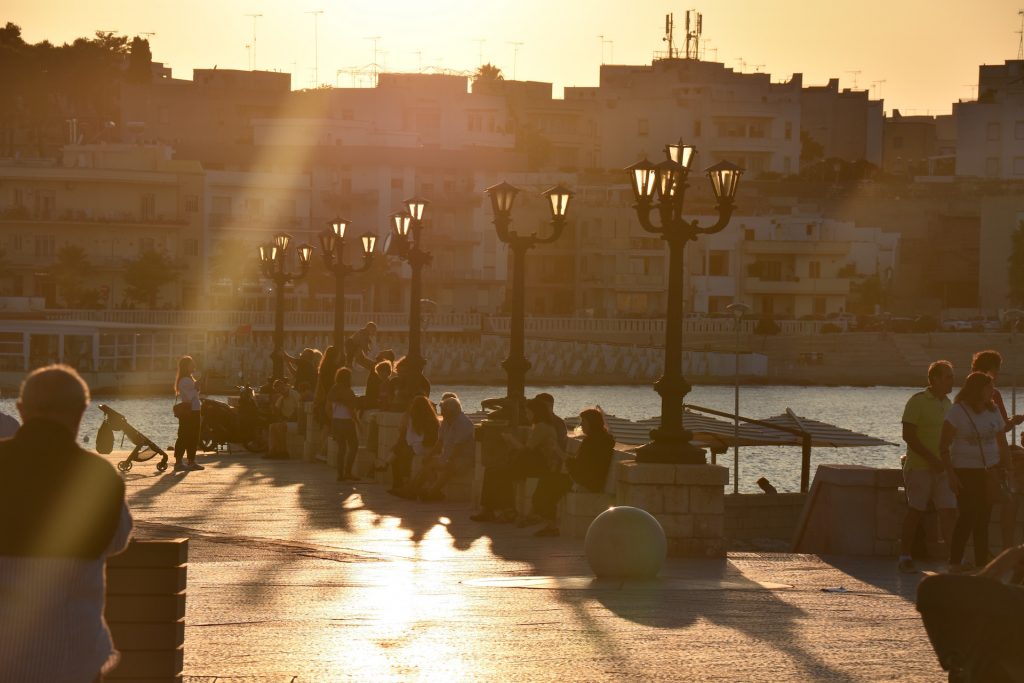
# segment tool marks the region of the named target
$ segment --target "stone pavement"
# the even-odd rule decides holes
[[[257,456],[239,454],[204,457],[205,472],[157,475],[150,463],[137,464],[126,478],[140,537],[190,537],[185,653],[186,682],[294,681],[485,680],[944,681],[912,602],[918,578],[898,575],[891,560],[735,552],[724,560],[669,560],[658,581],[648,584],[594,583],[588,577],[581,540],[533,538],[530,530],[468,521],[469,506],[461,503],[415,503],[391,497],[380,484],[339,484],[323,464],[264,460]],[[823,592],[839,586],[845,593]]]

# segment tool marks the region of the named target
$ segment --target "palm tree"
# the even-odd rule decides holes
[[[497,84],[505,79],[500,68],[490,63],[486,63],[478,67],[474,74],[472,83],[474,93],[494,93],[498,88]]]

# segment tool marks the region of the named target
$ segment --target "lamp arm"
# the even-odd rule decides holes
[[[532,240],[533,244],[547,244],[552,243],[558,240],[564,231],[566,223],[565,219],[552,219],[551,223],[553,228],[552,236],[542,238],[538,237],[535,232],[532,236]]]
[[[650,221],[650,215],[655,207],[648,201],[636,203],[633,208],[635,209],[638,219],[643,229],[651,233],[658,234],[665,234],[664,225],[656,225]]]
[[[495,217],[493,221],[499,240],[505,243],[509,243],[510,239],[510,220],[506,218]]]
[[[356,273],[363,272],[369,269],[372,264],[374,259],[374,253],[364,254],[364,255],[362,264],[357,268],[350,268],[349,273]]]
[[[711,234],[719,232],[727,226],[730,220],[735,207],[732,203],[720,203],[717,208],[719,213],[719,217],[716,223],[710,226],[704,227],[697,226],[696,221],[693,224],[694,231],[698,234]]]

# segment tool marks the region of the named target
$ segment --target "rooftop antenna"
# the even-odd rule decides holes
[[[597,36],[599,40],[601,52],[600,64],[605,64],[604,58],[604,54],[605,38],[603,34]]]
[[[251,60],[250,70],[256,70],[256,27],[257,19],[263,16],[261,13],[252,13],[243,15],[252,19]]]
[[[858,77],[862,70],[849,70],[846,72],[853,75],[853,90],[858,90]]]
[[[888,81],[884,79],[879,80],[871,82],[871,89],[875,92],[874,99],[880,99],[880,86]]]
[[[423,70],[422,63],[422,51],[416,51],[415,53],[417,57],[417,72],[421,74]],[[481,64],[482,66],[482,61]]]
[[[319,83],[318,74],[318,63],[319,59],[318,46],[318,23],[319,17],[323,14],[323,10],[312,10],[305,13],[313,15],[314,21],[314,64],[313,73],[314,87],[318,87]]]
[[[687,10],[686,15],[686,59],[695,60],[699,60],[701,35],[702,33],[702,14],[694,10]]]
[[[755,74],[756,72],[760,72],[761,69],[767,65],[764,64],[757,64],[753,66]]]
[[[674,15],[671,13],[665,15],[665,34],[662,41],[668,43],[668,58],[670,59],[675,57],[674,39]]]
[[[381,36],[371,36],[371,37],[364,38],[373,42],[373,54],[371,66],[372,70],[374,88],[376,87],[380,66],[377,60],[378,56],[378,41],[381,40]]]
[[[247,55],[249,70],[252,71],[253,69],[253,61],[252,49],[253,47],[251,43],[245,43],[245,47],[247,50]]]
[[[961,87],[967,87],[972,89],[973,90],[972,95],[976,100],[977,96],[977,91],[978,85],[976,84],[965,84]]]
[[[614,40],[608,38],[605,42],[609,44],[609,63],[615,64],[614,57]],[[603,55],[603,45],[602,47],[602,57]]]
[[[521,42],[509,42],[509,44],[513,46],[514,51],[513,62],[513,79],[511,80],[516,80],[517,76],[517,59],[519,48],[525,43]]]
[[[1017,60],[1024,60],[1024,9],[1020,9],[1017,14],[1021,17],[1021,27],[1016,33],[1020,36],[1018,49]]]
[[[478,43],[478,65],[484,65],[483,56],[483,46],[486,41],[486,38],[479,38],[474,41]]]
[[[747,67],[747,63],[744,59],[744,58],[741,57],[736,60],[740,66],[740,70],[741,72],[745,72]]]

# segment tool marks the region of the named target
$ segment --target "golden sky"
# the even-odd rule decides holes
[[[373,63],[376,36],[376,61],[389,70],[414,71],[428,67],[472,71],[482,60],[500,66],[508,77],[554,82],[557,94],[564,85],[597,85],[599,63],[649,63],[655,50],[663,50],[664,14],[674,12],[680,43],[686,5],[652,0],[283,0],[91,0],[76,3],[48,0],[6,0],[0,19],[20,24],[27,40],[62,42],[103,29],[131,35],[150,32],[154,58],[173,67],[175,77],[190,78],[192,68],[248,68],[252,56],[253,13],[257,13],[255,61],[257,68],[292,72],[294,88],[311,86],[318,52],[319,82],[349,86],[370,81],[350,72]],[[978,64],[999,63],[1017,56],[1022,0],[729,0],[691,4],[702,13],[707,58],[736,69],[769,71],[775,80],[788,80],[793,72],[803,72],[805,84],[824,84],[829,77],[839,77],[844,88],[856,85],[886,99],[885,109],[899,108],[904,113],[948,113],[954,100],[974,98]],[[314,23],[317,27],[319,50],[314,49]]]

